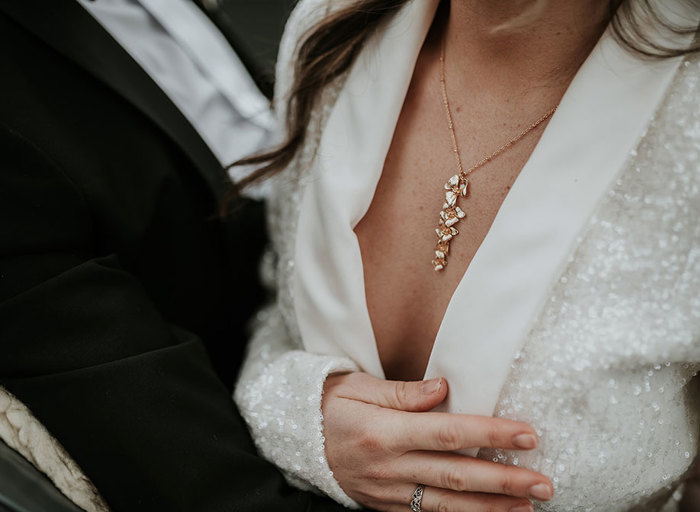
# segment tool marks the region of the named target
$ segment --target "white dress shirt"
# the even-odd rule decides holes
[[[226,165],[269,144],[273,125],[273,118],[268,101],[260,92],[240,60],[216,26],[190,0],[78,0],[150,76],[155,81],[190,122],[222,164]],[[232,171],[232,176],[236,181],[245,175],[247,169],[237,168]],[[261,195],[262,189],[254,190],[252,195]]]

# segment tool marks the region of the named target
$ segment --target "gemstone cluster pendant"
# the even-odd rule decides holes
[[[447,266],[447,256],[449,251],[450,241],[460,232],[453,226],[466,217],[466,213],[456,204],[459,197],[466,197],[468,192],[469,183],[466,177],[460,174],[456,174],[450,178],[444,186],[445,191],[445,202],[440,213],[440,219],[438,227],[435,231],[438,237],[438,241],[435,247],[435,258],[432,262],[435,271],[441,271]]]

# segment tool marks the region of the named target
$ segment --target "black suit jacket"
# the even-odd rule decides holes
[[[276,468],[259,458],[229,395],[245,342],[245,322],[263,298],[255,276],[264,238],[261,205],[238,200],[233,218],[225,222],[215,216],[228,180],[210,150],[167,97],[121,48],[74,0],[0,0],[0,360],[0,383],[22,400],[71,454],[115,511],[329,511],[342,509],[328,500],[289,488]]]

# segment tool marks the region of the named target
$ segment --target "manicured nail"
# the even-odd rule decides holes
[[[553,494],[551,488],[547,484],[541,483],[542,484],[537,484],[529,488],[528,493],[531,498],[543,501],[551,500]]]
[[[522,449],[528,450],[536,448],[537,444],[537,439],[535,435],[529,434],[520,434],[513,437],[512,441],[515,447]]]
[[[510,508],[510,512],[533,512],[533,507],[530,503],[526,505],[519,505],[511,509]]]
[[[442,379],[437,377],[436,379],[432,379],[421,383],[420,388],[421,393],[428,395],[436,393],[440,390],[442,383]]]

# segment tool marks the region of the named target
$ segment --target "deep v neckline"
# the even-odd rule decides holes
[[[521,347],[550,290],[576,248],[578,236],[637,143],[677,69],[680,59],[649,63],[636,58],[624,51],[606,31],[571,83],[560,104],[500,208],[488,232],[447,305],[428,363],[425,377],[445,376],[450,383],[450,394],[443,408],[455,412],[491,415],[517,350]],[[367,305],[361,254],[354,228],[368,210],[378,183],[418,56],[433,19],[438,0],[413,0],[367,43],[350,72],[328,118],[302,199],[295,248],[294,298],[298,325],[306,351],[351,357],[365,371],[384,378]]]

